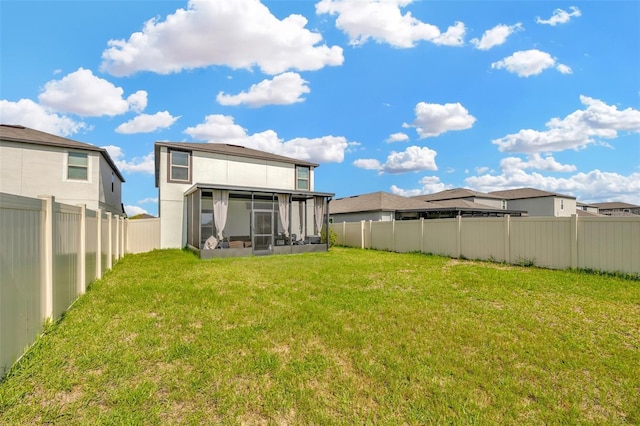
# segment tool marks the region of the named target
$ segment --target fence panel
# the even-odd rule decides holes
[[[139,219],[128,221],[127,226],[127,253],[141,253],[150,251],[160,248],[160,218],[154,218],[152,219]]]
[[[453,257],[457,257],[458,219],[433,219],[424,221],[423,242],[423,252],[428,253]]]
[[[466,218],[461,221],[460,239],[461,245],[460,250],[460,254],[466,258],[486,260],[505,261],[505,219],[487,218]]]
[[[580,218],[578,222],[578,267],[613,272],[621,272],[640,275],[640,218],[622,217],[612,217],[610,218]]]
[[[110,215],[103,212],[101,220],[101,230],[100,228],[101,236],[101,244],[100,251],[101,263],[101,267],[100,276],[103,276],[105,272],[109,269],[110,247],[110,234],[109,229],[110,219]]]
[[[551,217],[517,217],[511,218],[510,241],[510,258],[512,263],[534,264],[538,266],[556,269],[570,268],[572,247],[571,240],[571,218]]]
[[[44,242],[43,238],[45,225],[44,201],[4,194],[0,194],[0,268],[0,378],[33,342],[41,331],[45,316],[42,291]]]
[[[73,302],[79,294],[78,281],[80,243],[80,219],[81,209],[77,207],[54,203],[53,240],[53,317],[58,318]]]
[[[395,235],[394,250],[398,252],[413,252],[421,250],[422,236],[422,226],[421,228],[422,221],[416,220],[409,221],[395,221]]]
[[[393,251],[394,249],[394,229],[395,221],[381,221],[379,222],[370,222],[371,230],[371,249]]]
[[[362,248],[362,235],[363,231],[362,229],[363,223],[359,222],[351,222],[345,223],[344,232],[344,240],[343,244],[349,246]]]

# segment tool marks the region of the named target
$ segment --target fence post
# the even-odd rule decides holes
[[[78,286],[77,290],[79,294],[84,294],[86,291],[86,204],[79,205],[81,209],[80,216],[80,249],[78,254],[79,258],[78,266],[79,272],[78,282]]]
[[[108,232],[108,244],[107,259],[107,263],[106,267],[108,271],[112,268],[113,262],[112,255],[113,251],[112,222],[112,214],[111,212],[107,212]]]
[[[504,218],[504,257],[503,261],[508,264],[510,263],[510,215],[506,214],[503,218]]]
[[[365,230],[364,225],[365,221],[361,219],[360,224],[360,248],[363,249],[364,249],[365,243]]]
[[[462,221],[462,217],[463,216],[459,215],[456,217],[457,221],[456,244],[456,258],[460,259],[461,255],[461,235]]]
[[[373,241],[372,243],[373,237],[373,232],[372,225],[373,221],[371,220],[368,221],[369,226],[368,230],[369,244],[367,248],[371,249],[373,246]]]
[[[120,229],[120,218],[118,215],[114,215],[113,218],[115,222],[115,241],[113,241],[113,249],[114,257],[116,261],[117,262],[120,257],[119,253]]]
[[[96,211],[97,219],[97,237],[96,242],[97,240],[96,259],[96,279],[100,279],[102,276],[102,225],[103,227],[102,218],[102,209],[98,208]]]
[[[43,312],[45,321],[53,319],[53,244],[54,210],[55,196],[38,196],[45,201],[45,215],[44,238],[44,271],[42,295]]]
[[[424,253],[424,218],[420,218],[420,252],[423,253]]]
[[[571,225],[570,234],[571,242],[570,246],[571,254],[571,269],[577,269],[578,265],[578,217],[576,213],[571,216]]]

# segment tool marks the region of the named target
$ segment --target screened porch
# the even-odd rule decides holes
[[[219,187],[197,185],[186,192],[187,245],[192,249],[199,252],[201,258],[280,254],[324,251],[328,249],[326,234],[328,232],[329,202],[333,194],[328,193],[279,191],[273,192],[258,189]]]

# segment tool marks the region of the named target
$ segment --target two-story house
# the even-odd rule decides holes
[[[159,195],[159,213],[161,225],[161,248],[179,248],[187,246],[200,252],[201,257],[252,255],[327,250],[326,239],[321,238],[322,229],[328,229],[328,205],[333,193],[314,192],[314,174],[317,164],[234,145],[214,143],[155,142],[155,177]]]
[[[57,202],[74,205],[85,204],[87,208],[94,210],[100,209],[119,215],[124,215],[121,199],[122,184],[125,180],[106,150],[95,146],[21,126],[1,124],[0,129],[0,192],[34,198],[43,195],[53,195]]]
[[[507,200],[507,205],[509,209],[523,210],[528,212],[529,216],[569,217],[576,214],[576,197],[532,188],[520,188],[514,189],[489,192],[489,195],[500,197]]]

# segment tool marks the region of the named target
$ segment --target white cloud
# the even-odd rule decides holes
[[[257,0],[190,0],[186,9],[179,9],[162,21],[154,18],[146,22],[142,31],[131,34],[128,40],[109,40],[107,49],[103,52],[101,69],[113,75],[124,76],[140,71],[149,71],[165,74],[214,65],[224,65],[233,68],[251,68],[256,65],[267,74],[279,74],[289,69],[306,70],[317,70],[329,65],[341,65],[344,59],[342,47],[321,45],[322,36],[305,28],[308,19],[300,15],[293,14],[281,20],[275,17],[268,8]]]
[[[608,201],[621,201],[640,205],[640,173],[633,173],[627,176],[609,172],[602,172],[596,169],[587,173],[578,173],[567,178],[560,178],[545,176],[535,172],[529,174],[523,170],[515,169],[504,170],[500,175],[487,175],[467,177],[464,182],[470,187],[482,192],[522,187],[533,187],[544,190],[575,196],[581,201],[589,202]]]
[[[102,148],[106,149],[109,154],[120,171],[133,173],[137,172],[149,174],[155,174],[155,168],[154,155],[153,151],[143,157],[135,157],[128,161],[124,159],[124,153],[120,147],[112,145],[104,146]]]
[[[354,166],[366,169],[377,170],[380,174],[385,173],[395,174],[427,170],[438,170],[435,161],[436,151],[430,149],[426,147],[410,146],[405,151],[399,152],[393,151],[389,154],[385,163],[383,164],[374,159],[360,159],[353,162]]]
[[[516,74],[520,77],[527,77],[540,74],[546,69],[556,65],[556,59],[552,57],[549,53],[534,49],[524,51],[517,51],[510,56],[491,64],[492,69],[505,69],[510,72]],[[558,64],[557,68],[561,73],[566,74],[571,72],[571,68],[566,65]]]
[[[285,105],[292,104],[304,101],[303,94],[310,93],[307,83],[299,74],[292,72],[288,72],[276,76],[271,80],[266,79],[257,84],[252,85],[247,92],[242,92],[236,95],[228,95],[221,92],[217,95],[217,101],[222,105],[236,105],[245,104],[251,107],[259,107],[267,105]]]
[[[129,217],[135,216],[141,214],[148,214],[148,211],[141,207],[133,205],[125,205],[124,207],[127,215]]]
[[[133,119],[118,126],[115,130],[118,133],[124,134],[147,133],[160,129],[168,128],[177,121],[180,117],[174,117],[167,111],[163,111],[152,115],[148,114],[142,114],[133,118]]]
[[[78,70],[65,76],[60,80],[53,80],[46,83],[43,91],[38,97],[41,104],[59,112],[73,113],[82,116],[115,116],[131,110],[138,112],[144,109],[147,103],[147,92],[139,91],[131,95],[127,99],[123,98],[123,89],[109,82],[94,75],[91,70],[80,68]]]
[[[573,172],[578,168],[574,165],[567,165],[559,163],[551,156],[542,157],[538,152],[528,156],[527,161],[523,161],[521,158],[515,157],[509,157],[502,159],[500,164],[503,171],[508,172],[514,170],[536,169],[551,172]]]
[[[318,138],[296,138],[286,141],[280,139],[275,131],[271,130],[250,134],[242,127],[234,123],[233,117],[221,115],[210,115],[205,118],[205,122],[192,127],[187,128],[184,132],[194,138],[215,143],[231,143],[302,160],[319,163],[326,162],[343,162],[345,151],[349,146],[353,146],[353,142],[348,142],[343,136],[325,136]]]
[[[598,138],[612,139],[618,137],[618,131],[640,132],[640,111],[630,108],[619,111],[615,105],[608,105],[602,101],[585,96],[580,96],[581,103],[587,107],[583,110],[578,110],[561,119],[555,117],[545,124],[548,130],[544,131],[524,129],[491,142],[498,146],[500,151],[528,153],[559,151],[569,149],[580,149],[597,142]]]
[[[417,41],[428,41],[438,45],[459,46],[464,45],[465,25],[461,22],[457,22],[443,33],[437,26],[423,22],[413,17],[410,11],[402,15],[401,9],[410,4],[413,0],[390,0],[380,1],[376,0],[356,1],[334,0],[321,0],[316,6],[316,14],[323,14],[338,15],[335,25],[349,36],[351,45],[357,46],[366,43],[370,38],[380,43],[386,43],[399,48],[408,48],[413,47]]]
[[[425,176],[418,182],[423,186],[418,189],[411,189],[407,190],[400,188],[395,185],[391,185],[391,191],[393,194],[400,195],[407,197],[415,196],[419,195],[430,194],[440,192],[452,188],[452,185],[448,185],[441,182],[438,176]]]
[[[509,36],[516,31],[524,29],[523,28],[521,23],[517,23],[510,26],[504,24],[500,24],[491,29],[488,30],[483,34],[481,39],[476,38],[469,40],[478,50],[488,50],[496,46],[504,44]]]
[[[149,197],[138,201],[137,204],[149,204],[147,203],[156,204],[158,203],[158,198],[156,197]]]
[[[536,23],[541,24],[545,24],[549,25],[554,26],[558,24],[563,24],[569,22],[572,17],[580,17],[581,13],[579,9],[574,6],[570,7],[571,12],[568,12],[562,9],[555,9],[551,17],[547,20],[542,19],[539,17],[536,18]]]
[[[387,144],[388,143],[399,142],[404,142],[408,140],[409,140],[409,136],[404,133],[400,132],[392,134],[386,139]]]
[[[471,128],[476,118],[469,114],[468,110],[459,103],[435,104],[420,102],[415,107],[416,120],[411,124],[403,124],[404,128],[414,127],[421,138],[434,137],[446,132],[454,130],[462,130]]]
[[[354,167],[362,168],[368,170],[379,170],[381,165],[379,161],[375,159],[358,159],[353,162]]]
[[[21,99],[17,102],[13,102],[5,100],[0,100],[0,122],[7,124],[12,124],[21,125],[48,133],[66,137],[75,134],[84,129],[88,129],[88,126],[83,122],[79,122],[63,115],[59,115],[36,103],[29,99]]]

